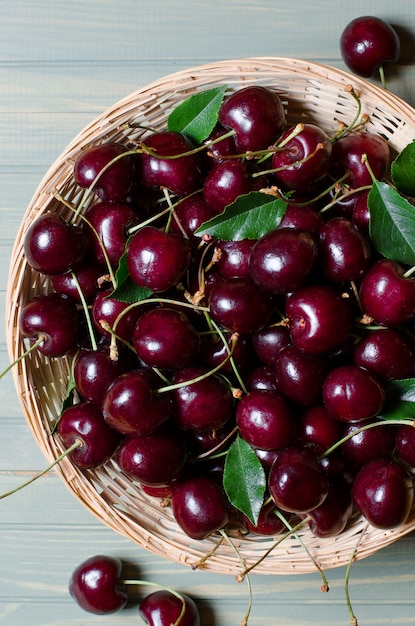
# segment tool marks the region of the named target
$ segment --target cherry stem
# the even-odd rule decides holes
[[[270,548],[268,548],[256,562],[250,566],[246,568],[240,573],[238,578],[242,581],[246,574],[250,572],[268,557],[271,552],[286,539],[302,527],[307,523],[309,518],[307,516],[297,524],[289,531],[280,536]]]
[[[115,290],[117,286],[117,281],[105,247],[98,232],[92,224],[83,214],[79,214],[79,216],[88,226],[96,237],[101,248],[109,274],[110,280]],[[55,196],[57,200],[58,200],[73,212],[76,214],[77,210],[62,196],[56,192]]]
[[[357,193],[363,192],[371,189],[371,185],[366,185],[361,187],[352,189],[346,191],[340,195],[336,196],[332,201],[323,207],[319,210],[319,214],[323,214],[331,208],[336,205],[339,200],[343,200]],[[341,180],[337,182],[327,190],[335,189],[337,185],[349,175],[345,174]]]
[[[345,90],[348,93],[352,96],[355,101],[357,105],[357,110],[355,116],[352,121],[348,125],[343,127],[341,131],[334,135],[331,139],[332,142],[336,141],[342,137],[355,128],[356,125],[361,113],[361,100],[360,98],[351,85],[348,85]]]
[[[230,363],[236,378],[238,382],[240,387],[245,394],[247,393],[247,389],[241,376],[238,370],[233,357],[233,351],[235,346],[232,342],[232,350],[229,345],[222,331],[216,323],[211,317],[210,321],[212,325],[221,339],[228,353]]]
[[[381,82],[382,86],[386,91],[387,89],[385,74],[384,68],[383,64],[381,64],[378,69],[379,75]]]
[[[16,359],[5,368],[0,374],[0,380],[17,364],[25,358],[41,344],[45,339],[45,335],[40,335],[36,341]]]
[[[222,369],[224,365],[228,362],[231,357],[236,345],[239,336],[234,332],[231,337],[231,348],[229,354],[216,366],[210,370],[198,376],[191,379],[174,384],[167,385],[156,390],[155,389],[155,393],[164,393],[172,391],[188,385],[195,384],[202,381],[216,373]]]
[[[224,536],[222,534],[219,539],[211,550],[205,554],[197,561],[191,565],[191,570],[196,570],[204,564],[210,557],[214,555],[217,550],[222,544],[224,540]]]
[[[403,272],[403,277],[405,278],[409,278],[414,272],[415,274],[415,266],[410,267],[404,274]]]
[[[362,530],[359,536],[351,555],[346,569],[344,585],[345,587],[345,592],[346,602],[348,609],[350,621],[351,626],[358,626],[358,622],[356,617],[353,611],[352,604],[350,599],[349,590],[349,581],[352,564],[355,562],[356,555],[358,548],[367,529],[370,524],[366,524]]]
[[[354,436],[372,428],[390,425],[405,425],[415,427],[415,421],[412,419],[406,419],[391,419],[379,420],[378,422],[374,422],[370,423],[351,431],[345,436],[340,439],[326,450],[321,456],[321,458],[325,458],[339,447],[344,443]]]
[[[78,438],[74,443],[61,454],[46,468],[32,477],[28,480],[17,487],[7,492],[0,495],[0,499],[5,498],[15,493],[34,482],[36,480],[44,475],[48,472],[57,464],[77,448],[82,446],[83,442]]]
[[[295,537],[304,549],[312,562],[321,576],[322,581],[321,592],[329,592],[329,586],[328,581],[325,574],[323,570],[317,561],[314,557],[310,552],[308,548],[296,531],[289,522],[282,514],[281,512],[276,509],[274,512],[275,514]]]
[[[72,270],[71,275],[73,280],[76,286],[81,302],[84,312],[85,316],[92,349],[95,351],[97,350],[97,344],[93,327],[90,313],[89,309],[77,277],[75,273]]]
[[[186,608],[185,600],[182,594],[173,589],[159,584],[154,582],[143,580],[136,580],[124,579],[119,582],[125,585],[144,586],[148,586],[155,587],[162,590],[166,591],[170,593],[176,597],[182,602],[182,606],[181,611],[178,617],[173,624],[169,626],[179,626],[184,616]]]
[[[245,572],[244,578],[247,584],[249,597],[248,600],[248,607],[243,619],[240,626],[247,626],[252,607],[252,597],[253,597],[251,584],[249,576],[246,574],[247,570],[246,569],[245,564],[239,552],[223,529],[220,532],[231,548],[233,550]]]
[[[264,171],[256,172],[252,174],[252,178],[256,178],[265,174],[271,174],[289,169],[293,166],[291,164],[289,165],[282,166],[278,168],[272,168]],[[315,156],[319,150],[323,149],[323,143],[318,143],[313,151],[308,155],[302,159],[295,161],[295,166],[300,165],[307,162],[307,161]]]

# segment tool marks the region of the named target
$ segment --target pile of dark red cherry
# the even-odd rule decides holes
[[[328,537],[342,532],[355,512],[363,514],[371,525],[381,528],[394,528],[406,522],[413,502],[412,468],[415,464],[415,429],[409,424],[382,421],[390,381],[411,379],[415,373],[415,282],[402,264],[382,256],[373,246],[369,233],[368,194],[374,179],[381,180],[388,175],[391,158],[388,143],[362,125],[341,129],[332,136],[312,122],[289,127],[280,98],[271,89],[252,85],[225,96],[218,111],[217,122],[207,140],[195,147],[183,131],[147,131],[140,142],[121,144],[110,141],[84,149],[74,165],[75,183],[93,193],[95,201],[73,220],[64,220],[56,211],[43,214],[30,226],[24,241],[26,260],[33,269],[50,276],[52,292],[34,297],[21,309],[20,332],[50,358],[73,357],[73,383],[56,428],[76,465],[87,470],[113,459],[121,471],[151,495],[167,499],[179,526],[192,538],[201,539],[237,520],[243,532],[273,535],[287,529],[276,510],[288,519],[303,519],[317,536]],[[260,510],[255,518],[229,501],[222,482],[228,448],[237,439],[247,443],[259,461],[266,480]],[[217,223],[228,229],[228,236],[216,237],[208,226]],[[235,211],[238,202],[257,202],[252,211]],[[256,478],[240,475],[242,491]]]

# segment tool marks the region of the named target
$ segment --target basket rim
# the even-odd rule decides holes
[[[146,93],[156,92],[167,84],[178,85],[186,84],[190,90],[195,76],[213,73],[218,70],[236,75],[257,71],[258,66],[273,70],[277,79],[279,70],[301,77],[317,77],[335,84],[343,89],[350,84],[364,94],[369,93],[375,95],[380,108],[384,103],[412,125],[415,136],[415,109],[402,99],[363,79],[351,75],[345,71],[325,64],[287,57],[259,56],[213,62],[180,70],[159,78],[144,86],[137,89],[104,110],[76,134],[46,171],[37,186],[23,216],[12,251],[6,295],[6,333],[7,347],[10,358],[13,362],[21,349],[16,324],[16,312],[20,288],[25,278],[25,263],[23,258],[22,239],[29,222],[37,212],[42,213],[50,199],[50,186],[58,171],[65,178],[71,170],[70,161],[80,145],[87,144],[95,134],[102,134],[110,127],[114,112],[129,106]],[[176,545],[174,531],[167,544],[155,536],[151,528],[142,528],[124,512],[114,509],[111,497],[94,500],[95,488],[92,481],[84,479],[84,475],[66,459],[54,469],[74,496],[94,515],[107,526],[162,557],[188,565],[202,557],[210,549],[215,539],[210,539],[190,547],[187,554]],[[337,567],[345,564],[345,557],[339,557],[339,544],[350,541],[350,552],[355,548],[356,536],[363,536],[356,553],[356,559],[365,558],[381,547],[385,547],[415,529],[415,520],[413,514],[408,522],[396,530],[382,531],[374,529],[366,530],[366,522],[361,519],[348,534],[326,540],[317,540],[315,550],[318,559],[321,546],[333,548],[333,555],[323,559],[325,567]],[[61,451],[59,444],[49,437],[40,415],[31,413],[32,407],[27,405],[27,396],[31,390],[27,381],[30,367],[22,361],[12,372],[15,386],[26,421],[39,447],[50,463]],[[294,574],[315,572],[315,567],[305,554],[301,555],[288,544],[279,557],[283,563],[282,569],[274,568],[275,562],[271,556],[268,565],[253,571],[263,574]],[[233,574],[239,571],[241,564],[224,549],[206,562],[205,567],[210,571]]]

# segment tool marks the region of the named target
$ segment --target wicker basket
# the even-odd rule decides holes
[[[23,218],[11,257],[6,309],[7,339],[10,359],[15,360],[24,352],[24,342],[18,331],[19,311],[29,298],[49,288],[48,280],[27,265],[23,252],[23,238],[28,227],[38,215],[48,210],[63,210],[53,195],[57,190],[76,206],[83,194],[71,179],[74,160],[82,148],[106,139],[122,140],[138,138],[143,130],[127,127],[126,122],[137,122],[161,130],[170,110],[186,97],[199,90],[226,83],[232,91],[249,84],[261,84],[274,88],[284,101],[289,122],[313,121],[330,131],[336,129],[338,120],[349,124],[356,112],[356,104],[346,88],[350,83],[361,96],[362,112],[371,116],[367,129],[386,138],[393,150],[400,151],[415,135],[415,112],[409,105],[384,90],[336,69],[299,60],[280,58],[252,58],[219,62],[182,71],[163,78],[133,93],[103,113],[74,138],[43,178]],[[217,542],[217,537],[193,542],[177,527],[169,507],[161,508],[159,500],[145,495],[141,489],[120,473],[115,463],[109,462],[101,468],[85,472],[78,469],[66,458],[56,468],[63,481],[76,498],[104,524],[148,550],[163,557],[189,566],[209,552]],[[35,439],[47,459],[51,461],[62,452],[61,441],[51,434],[51,427],[61,406],[70,364],[64,359],[49,360],[36,351],[13,368],[14,381],[24,414]],[[301,531],[300,536],[323,569],[341,566],[348,562],[356,543],[362,536],[355,558],[364,558],[415,529],[415,514],[410,521],[400,528],[386,532],[369,527],[361,518],[354,519],[346,530],[338,537],[324,540],[317,539],[307,530]],[[253,571],[262,574],[306,573],[315,571],[315,567],[298,539],[291,536],[278,545]],[[206,570],[235,575],[241,570],[240,562],[231,546],[224,542],[203,566]],[[256,562],[274,543],[274,539],[249,537],[232,539],[246,565]]]

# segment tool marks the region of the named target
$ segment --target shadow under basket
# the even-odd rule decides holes
[[[415,136],[415,112],[408,104],[379,87],[334,68],[298,60],[274,57],[223,61],[178,72],[160,79],[136,91],[104,112],[75,137],[43,177],[23,217],[11,256],[6,305],[7,342],[10,360],[15,361],[23,354],[27,345],[19,333],[18,320],[21,308],[32,296],[49,291],[49,279],[29,267],[24,256],[23,243],[26,231],[35,218],[47,211],[66,211],[55,195],[57,190],[73,206],[77,207],[84,193],[73,181],[73,165],[80,150],[109,139],[124,142],[139,139],[143,131],[139,125],[163,130],[169,112],[184,99],[199,91],[226,83],[230,92],[249,85],[260,84],[274,89],[284,102],[288,123],[313,122],[334,133],[340,122],[349,125],[357,114],[356,102],[347,88],[351,85],[361,98],[362,114],[368,114],[367,130],[385,137],[394,154],[404,148]],[[210,552],[221,536],[216,534],[203,541],[193,541],[175,524],[170,507],[161,508],[159,499],[146,495],[140,487],[122,474],[113,460],[97,469],[82,472],[66,458],[56,466],[56,471],[73,495],[105,525],[153,553],[189,567]],[[51,432],[65,395],[70,368],[69,359],[49,359],[34,351],[13,367],[14,381],[25,418],[38,445],[49,462],[64,451],[61,441]],[[357,544],[355,558],[361,559],[388,545],[415,529],[415,517],[413,513],[409,521],[401,527],[386,531],[370,527],[362,517],[354,517],[344,532],[334,538],[318,539],[306,527],[297,533],[323,570],[346,565]],[[297,536],[290,535],[274,548],[252,571],[259,574],[298,574],[314,572],[315,566]],[[278,541],[278,537],[234,536],[230,539],[248,568]],[[203,569],[213,572],[236,575],[241,571],[241,563],[232,547],[225,540],[212,556],[206,560]]]

